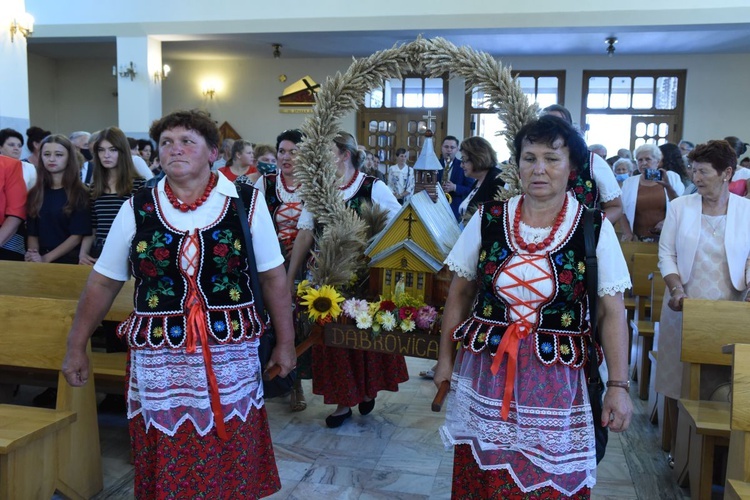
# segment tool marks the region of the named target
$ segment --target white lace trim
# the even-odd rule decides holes
[[[454,272],[459,276],[468,280],[474,280],[476,277],[476,269],[468,269],[462,266],[458,263],[452,260],[452,254],[448,256],[445,262],[449,269]]]
[[[606,194],[600,190],[599,193],[600,197],[599,198],[599,203],[605,203],[609,201],[613,200],[621,196],[622,192],[621,193],[621,189],[618,188],[618,189],[610,193],[606,193]]]
[[[584,480],[570,491],[550,480],[527,486],[523,485],[512,467],[508,464],[501,464],[493,466],[486,466],[478,465],[481,470],[504,470],[511,475],[516,485],[522,492],[527,493],[546,487],[550,487],[567,496],[572,496],[585,487],[593,488],[596,483],[596,474],[594,470],[590,475],[586,476]],[[470,445],[475,461],[479,460],[474,443],[470,440],[455,440],[448,436],[444,428],[440,428],[440,433],[446,448],[461,444]]]
[[[613,283],[598,283],[597,294],[601,297],[608,295],[613,296],[618,293],[624,292],[626,290],[631,288],[631,283],[629,278],[622,278],[621,280]]]
[[[199,435],[204,436],[215,426],[214,417],[211,407],[208,383],[201,347],[197,347],[195,353],[189,354],[183,349],[132,350],[130,379],[128,395],[128,419],[142,414],[148,430],[152,425],[166,434],[173,436],[181,425],[188,420],[193,423]],[[235,344],[211,345],[212,365],[217,382],[224,422],[238,416],[245,422],[250,409],[263,407],[263,389],[260,380],[260,366],[257,356],[258,339]]]

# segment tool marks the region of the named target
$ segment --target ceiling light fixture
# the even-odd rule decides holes
[[[281,56],[281,49],[283,45],[281,44],[272,44],[273,51],[272,54],[274,59],[279,59]]]
[[[615,44],[618,43],[618,39],[615,37],[609,37],[605,39],[605,43],[608,45],[606,51],[608,57],[613,57],[614,54],[616,49],[615,48]]]

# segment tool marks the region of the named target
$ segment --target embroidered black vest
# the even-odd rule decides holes
[[[272,218],[275,222],[275,211],[282,205],[282,201],[279,198],[276,192],[276,185],[278,181],[278,174],[268,174],[264,176],[263,175],[265,187],[265,200]]]
[[[346,202],[346,206],[354,210],[359,215],[361,210],[362,202],[372,203],[372,191],[374,183],[379,179],[370,176],[366,176],[357,192]]]
[[[118,328],[118,335],[126,337],[131,348],[183,347],[186,337],[186,317],[190,311],[186,306],[190,278],[180,267],[180,250],[187,242],[189,234],[176,230],[163,218],[154,188],[142,190],[135,194],[133,201],[136,229],[130,248],[131,272],[135,280],[134,311]],[[205,318],[208,333],[218,343],[238,342],[260,334],[265,327],[255,309],[239,216],[232,201],[228,197],[220,214],[212,224],[197,231],[196,284],[198,296],[206,311]],[[258,198],[256,189],[245,185],[240,191],[251,219]]]
[[[589,160],[582,168],[575,172],[571,172],[568,185],[568,189],[572,191],[578,202],[589,208],[599,208],[599,191],[593,174],[594,164],[594,153],[590,152]]]
[[[578,368],[584,364],[586,357],[586,340],[590,332],[590,326],[587,320],[588,302],[586,283],[585,248],[582,220],[584,211],[583,205],[568,208],[577,210],[573,226],[559,245],[551,248],[546,257],[554,279],[552,297],[537,307],[537,320],[533,328],[537,357],[546,365],[560,363]],[[515,244],[511,242],[511,228],[514,214],[508,214],[508,202],[490,202],[480,205],[481,221],[481,248],[477,268],[477,296],[472,307],[472,315],[453,330],[453,339],[463,343],[463,347],[477,353],[488,347],[493,357],[508,326],[513,322],[507,301],[496,292],[495,282],[518,250]],[[595,233],[597,242],[601,225],[601,214],[597,215]]]

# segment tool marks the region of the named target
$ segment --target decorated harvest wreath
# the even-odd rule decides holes
[[[510,150],[513,151],[513,137],[524,124],[537,116],[538,110],[536,104],[530,104],[508,67],[504,67],[489,54],[466,47],[458,47],[442,38],[426,39],[419,37],[415,41],[377,52],[366,58],[356,59],[344,74],[339,73],[327,79],[318,92],[312,114],[302,127],[308,138],[301,144],[296,166],[296,177],[301,183],[300,191],[306,207],[314,216],[323,229],[318,236],[318,262],[312,271],[312,287],[328,285],[335,287],[347,284],[362,264],[362,256],[367,242],[368,224],[352,210],[347,208],[339,193],[339,182],[331,151],[331,144],[340,127],[339,122],[344,115],[357,109],[363,101],[365,94],[380,86],[388,78],[402,78],[404,74],[415,73],[436,77],[446,74],[464,77],[467,89],[477,88],[483,92],[488,102],[506,124],[505,138]],[[504,168],[501,177],[508,187],[497,194],[498,199],[506,199],[520,192],[517,167],[513,164],[508,168]]]

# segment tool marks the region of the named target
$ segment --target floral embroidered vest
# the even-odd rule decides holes
[[[362,202],[372,203],[372,189],[374,184],[378,179],[370,176],[366,176],[357,192],[349,199],[346,202],[347,207],[352,209],[359,215],[361,210]]]
[[[574,224],[568,234],[557,247],[553,247],[546,257],[554,278],[552,297],[537,307],[537,320],[533,327],[537,357],[546,365],[560,363],[578,368],[586,361],[586,340],[591,330],[587,320],[588,302],[586,283],[585,250],[583,220],[584,207],[579,205]],[[473,305],[471,316],[456,327],[453,332],[453,339],[463,342],[464,347],[476,353],[489,348],[491,355],[495,355],[507,327],[513,322],[507,302],[496,292],[495,281],[516,252],[515,247],[509,243],[513,214],[507,214],[508,202],[490,202],[480,206],[481,216],[481,249],[477,269],[477,296]],[[595,235],[597,242],[601,225],[601,213],[596,218]]]
[[[278,174],[268,174],[263,176],[265,187],[265,200],[272,218],[277,210],[283,203],[278,196],[276,191],[278,179]]]
[[[131,271],[135,281],[134,311],[118,328],[118,335],[126,337],[131,348],[179,348],[185,346],[187,318],[191,308],[186,306],[190,283],[194,278],[201,309],[205,309],[205,318],[208,334],[217,343],[240,342],[263,332],[264,324],[255,309],[239,216],[233,203],[228,199],[217,219],[210,225],[197,231],[198,254],[196,275],[193,279],[180,268],[180,251],[190,235],[174,229],[163,217],[153,189],[140,190],[132,199],[136,223],[136,231],[131,244],[130,255]],[[245,185],[240,191],[251,219],[258,198],[256,189]]]
[[[589,161],[579,170],[571,173],[568,184],[568,188],[572,190],[577,201],[588,208],[599,208],[599,191],[593,173],[593,168],[594,160],[593,155],[596,153],[590,152]]]

